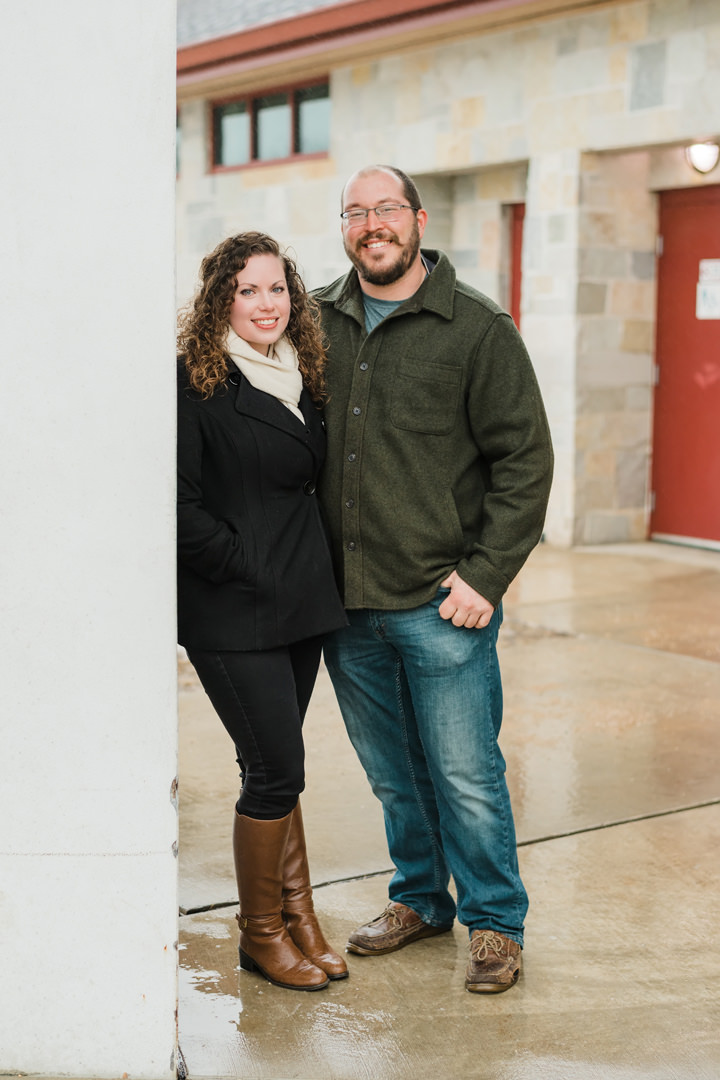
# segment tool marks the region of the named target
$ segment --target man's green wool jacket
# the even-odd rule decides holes
[[[442,251],[422,252],[435,266],[418,291],[367,335],[361,291],[355,270],[316,293],[328,347],[326,423],[329,448],[319,490],[331,540],[338,583],[347,608],[407,609],[429,601],[452,570],[495,606],[541,536],[552,475],[553,457],[548,425],[536,378],[525,346],[510,317],[491,300],[457,280],[454,269]]]

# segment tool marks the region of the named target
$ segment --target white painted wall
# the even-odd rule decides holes
[[[0,210],[0,303],[2,307],[0,473],[0,1071],[103,1077],[159,1078],[174,1075],[176,980],[176,811],[170,796],[176,761],[173,499],[174,453],[174,0],[41,0],[11,5],[0,16]]]

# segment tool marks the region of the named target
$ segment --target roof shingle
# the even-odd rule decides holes
[[[177,0],[177,45],[181,47],[248,29],[257,26],[308,13],[314,10],[338,5],[339,0],[274,0],[270,6],[266,0]]]

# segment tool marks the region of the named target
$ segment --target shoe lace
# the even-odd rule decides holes
[[[402,923],[396,908],[390,903],[381,914],[371,921],[374,923],[378,923],[387,918],[391,918],[395,928],[402,928]]]
[[[508,950],[506,942],[502,936],[496,932],[491,930],[483,930],[475,933],[471,939],[470,948],[471,957],[475,960],[482,960],[487,959],[490,953],[494,953],[499,956],[506,955]]]

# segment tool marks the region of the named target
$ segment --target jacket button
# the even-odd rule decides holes
[[[355,407],[351,410],[355,416],[359,416],[361,414],[361,410],[359,407]]]
[[[353,508],[355,504],[353,499],[350,499],[346,500],[345,505],[347,509]]]
[[[356,455],[355,453],[352,453],[348,454],[347,459],[350,462],[354,462],[356,459]]]
[[[347,545],[347,549],[350,551],[354,551],[356,548],[356,544],[354,541],[350,541]]]
[[[359,366],[361,371],[365,371],[369,368],[367,367],[369,366],[367,362],[361,362]]]
[[[304,493],[309,496],[314,494],[316,490],[316,485],[314,480],[309,480],[304,483],[303,488]]]

